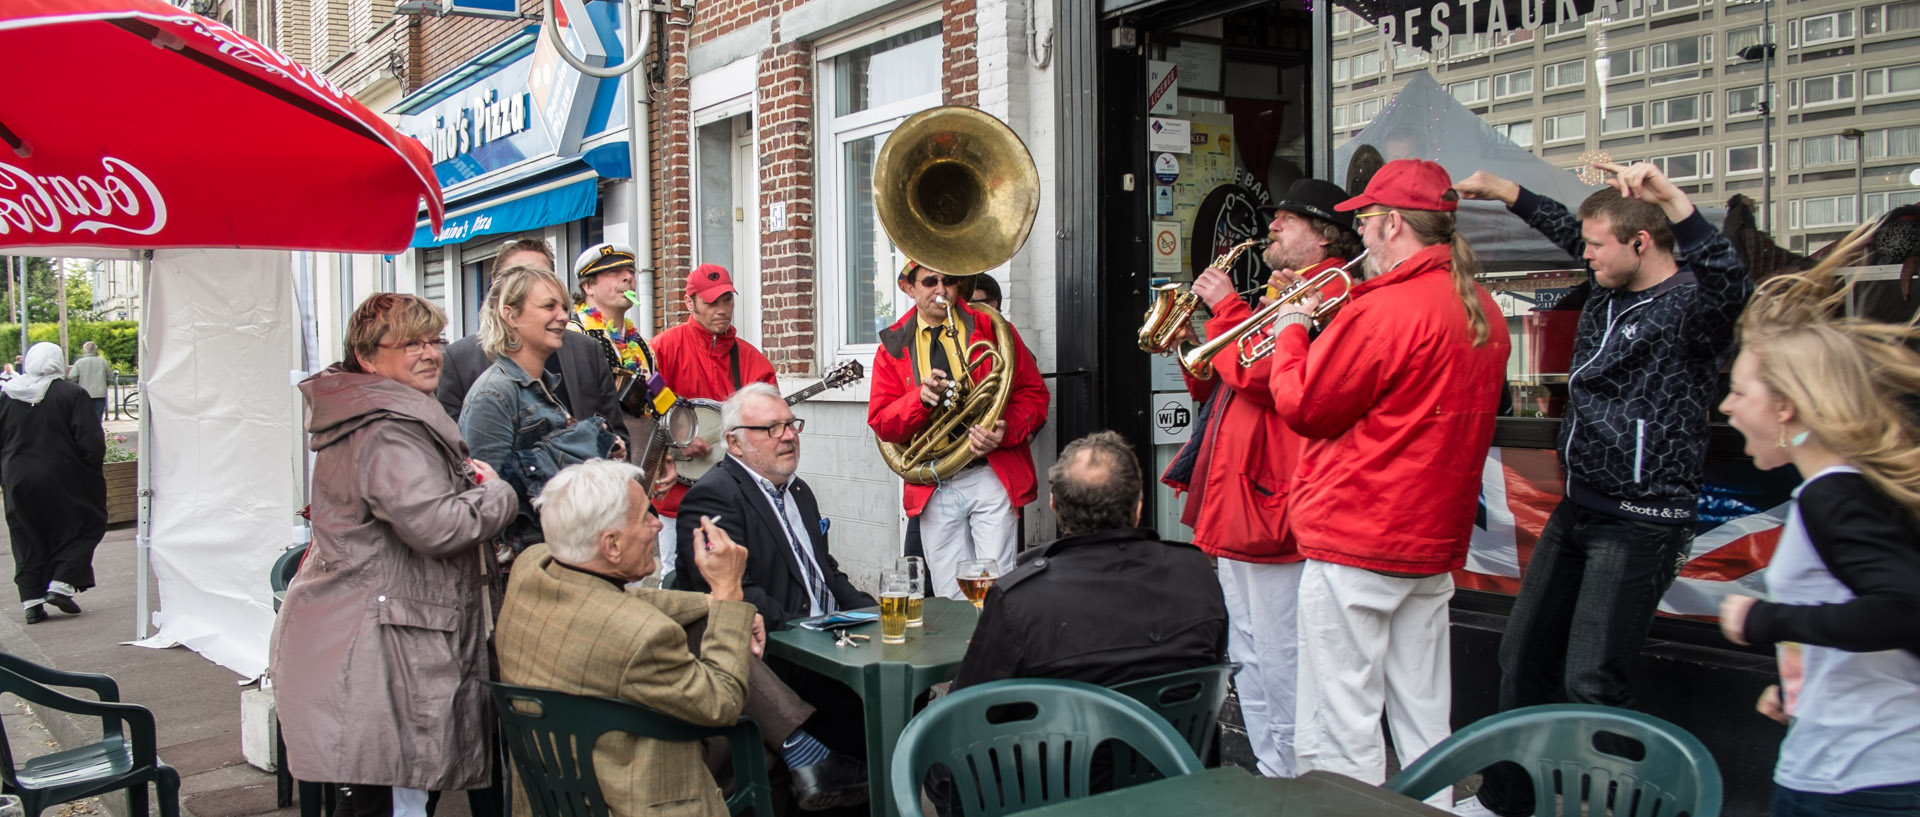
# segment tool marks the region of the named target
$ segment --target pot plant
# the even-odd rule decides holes
[[[107,523],[114,524],[135,520],[137,515],[138,467],[138,451],[127,445],[128,439],[123,433],[108,436],[103,468],[107,491]]]

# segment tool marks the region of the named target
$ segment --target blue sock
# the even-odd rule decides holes
[[[830,751],[827,747],[803,729],[797,729],[783,743],[780,749],[780,754],[789,769],[797,769],[812,765],[823,760],[829,755]]]

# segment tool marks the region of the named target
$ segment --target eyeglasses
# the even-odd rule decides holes
[[[1393,210],[1381,210],[1372,212],[1360,213],[1356,213],[1354,216],[1355,221],[1362,221],[1369,218],[1386,215]]]
[[[961,278],[950,276],[930,276],[920,280],[920,285],[924,288],[930,288],[938,285],[942,285],[950,287],[957,285],[961,280]]]
[[[408,356],[417,358],[423,356],[429,346],[444,354],[445,350],[449,343],[444,337],[427,340],[414,340],[399,344],[379,343],[378,345],[383,348],[397,348],[403,350]]]
[[[788,422],[778,422],[766,425],[756,426],[735,426],[728,430],[755,430],[763,432],[769,439],[778,439],[784,436],[788,427],[797,435],[803,431],[806,424],[805,420],[800,417]]]

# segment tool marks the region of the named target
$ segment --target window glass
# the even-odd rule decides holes
[[[1562,87],[1579,86],[1584,83],[1584,60],[1576,60],[1548,66],[1546,70],[1546,89],[1551,90]]]
[[[826,316],[826,326],[838,326],[838,346],[877,343],[877,333],[897,319],[904,300],[894,285],[895,272],[905,263],[881,228],[875,211],[872,186],[874,161],[880,147],[899,121],[919,110],[939,104],[941,88],[940,24],[934,23],[825,59],[819,65],[825,106],[837,114],[822,127],[828,141],[819,152],[819,173],[825,193],[834,200],[824,211],[834,214],[830,223],[823,220],[821,240],[826,269],[840,269],[837,304],[823,298],[823,306],[836,313]]]

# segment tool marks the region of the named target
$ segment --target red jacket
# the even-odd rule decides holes
[[[1194,530],[1194,544],[1212,556],[1254,563],[1284,563],[1302,560],[1287,524],[1287,501],[1302,442],[1274,410],[1269,383],[1272,357],[1241,366],[1238,347],[1230,347],[1213,358],[1215,377],[1200,381],[1183,372],[1190,395],[1197,401],[1214,400],[1193,468],[1193,485],[1163,476],[1161,481],[1178,491],[1190,492],[1180,521]],[[1250,318],[1254,310],[1237,296],[1222,304],[1205,324],[1206,337],[1215,338]],[[1304,277],[1346,262],[1342,259],[1331,259],[1300,272]],[[1336,282],[1327,294],[1336,296],[1342,288]]]
[[[1290,523],[1301,553],[1308,558],[1392,573],[1432,575],[1463,567],[1476,512],[1483,467],[1494,429],[1510,344],[1501,311],[1484,289],[1474,288],[1492,333],[1484,345],[1473,347],[1465,313],[1451,278],[1450,246],[1438,245],[1420,251],[1389,272],[1356,285],[1347,304],[1309,348],[1306,329],[1287,325],[1278,337],[1270,385],[1277,412],[1305,439],[1290,498]]]
[[[731,353],[738,347],[741,384],[760,382],[777,386],[777,376],[768,358],[751,344],[737,337],[737,331],[731,327],[724,335],[714,335],[689,318],[686,323],[661,331],[651,342],[663,380],[679,397],[724,400],[737,390],[732,377]],[[680,501],[689,487],[677,483],[665,496],[656,501],[655,508],[661,515],[676,516]]]
[[[868,423],[880,441],[903,445],[931,419],[931,410],[920,401],[916,361],[912,360],[916,348],[917,310],[909,310],[906,315],[879,335],[880,343],[870,373],[871,386]],[[1035,500],[1038,492],[1029,440],[1047,420],[1050,396],[1034,358],[1018,334],[1009,326],[1016,355],[1013,388],[1001,419],[1008,423],[1001,448],[989,453],[986,460],[1006,490],[1013,507],[1019,508]],[[910,517],[920,515],[935,486],[905,484],[904,505]],[[973,320],[969,342],[993,338],[992,324],[982,313],[962,308],[960,317]],[[990,369],[982,365],[971,370],[975,383],[982,379]]]

